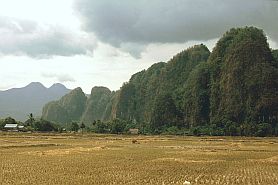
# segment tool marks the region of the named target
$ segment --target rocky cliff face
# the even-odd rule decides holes
[[[84,112],[82,118],[81,117],[82,122],[87,123],[85,124],[91,123],[95,120],[100,120],[105,121],[109,119],[110,118],[111,110],[111,99],[113,95],[113,94],[108,88],[104,87],[95,87],[91,89],[91,94],[86,103],[86,107]]]
[[[209,61],[211,74],[210,85],[210,120],[228,119],[238,123],[246,121],[258,121],[265,117],[273,116],[275,110],[269,107],[274,107],[277,102],[277,67],[263,31],[252,27],[245,28],[233,29],[228,32],[220,39],[210,57]]]
[[[94,87],[88,100],[83,97],[69,102],[66,107],[63,100],[57,101],[60,103],[49,103],[44,109],[43,116],[48,119],[54,119],[63,122],[70,121],[74,119],[78,119],[86,123],[91,123],[95,120],[107,121],[115,118],[119,118],[125,120],[131,120],[136,123],[147,123],[151,128],[156,129],[174,126],[190,128],[205,125],[216,125],[222,127],[231,123],[237,126],[245,122],[252,123],[264,122],[273,123],[273,119],[277,121],[278,113],[277,112],[278,104],[278,51],[270,49],[263,31],[253,27],[232,29],[223,35],[211,53],[205,45],[197,45],[181,52],[172,58],[169,62],[165,63],[161,62],[153,65],[148,69],[132,75],[131,79],[121,87],[119,91],[113,92],[104,87]],[[76,106],[80,107],[77,112],[69,110]],[[61,112],[61,120],[58,113],[48,114],[50,112]],[[67,118],[62,117],[67,114]],[[68,99],[64,97],[61,99]]]
[[[87,98],[81,88],[76,88],[69,93],[62,97],[60,100],[51,102],[47,104],[43,107],[42,116],[43,119],[56,122],[59,123],[67,123],[73,121],[79,121],[85,109]]]

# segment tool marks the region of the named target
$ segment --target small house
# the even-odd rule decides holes
[[[10,131],[20,131],[24,130],[24,126],[23,126],[16,124],[6,124],[4,127],[5,130]]]
[[[4,127],[5,130],[10,131],[18,131],[18,124],[6,124]]]
[[[20,131],[24,131],[24,126],[20,125],[18,125],[18,130]]]
[[[139,134],[139,129],[129,129],[129,133],[132,134],[137,134],[135,135]]]

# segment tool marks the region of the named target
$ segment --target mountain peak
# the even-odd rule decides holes
[[[67,89],[63,84],[59,83],[55,83],[50,87],[48,88],[50,89]]]
[[[35,89],[42,88],[46,88],[42,83],[38,82],[32,82],[25,87],[23,88],[37,88]]]
[[[92,88],[91,93],[92,94],[99,92],[103,92],[104,94],[104,92],[109,93],[111,93],[110,89],[106,87],[102,86],[96,86]]]
[[[59,99],[63,96],[70,91],[70,90],[65,87],[61,84],[54,84],[51,88],[47,88],[39,82],[33,82],[24,87],[10,89],[0,93],[0,117],[4,117],[11,116],[21,121],[25,120],[27,114],[32,113],[37,116],[40,116],[42,107],[48,102]]]
[[[27,85],[28,86],[44,86],[42,83],[38,82],[32,82]]]

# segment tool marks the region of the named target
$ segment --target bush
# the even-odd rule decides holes
[[[72,131],[77,132],[79,130],[79,126],[77,122],[72,122],[69,129],[71,130],[69,131]]]
[[[41,119],[42,120],[36,121],[35,121],[34,125],[34,129],[37,131],[47,131],[45,132],[52,131],[58,131],[58,126],[53,123],[52,122]]]
[[[261,123],[257,125],[256,137],[257,136],[261,137],[270,136],[272,132],[272,129],[271,124],[267,123]]]
[[[105,123],[100,121],[101,120],[99,120],[95,122],[93,126],[93,129],[92,130],[97,133],[108,133],[109,131],[108,124]]]
[[[125,130],[127,123],[126,125],[126,121],[118,119],[114,119],[109,125],[110,125],[110,130],[112,134],[114,134],[123,133]]]
[[[174,126],[170,126],[172,127],[167,128],[165,134],[175,135],[178,134],[179,130],[178,127]]]
[[[0,130],[4,128],[5,125],[4,120],[0,120]]]

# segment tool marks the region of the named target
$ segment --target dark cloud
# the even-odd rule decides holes
[[[126,50],[125,46],[129,46],[133,45],[131,53],[138,54],[142,50],[142,46],[152,43],[182,43],[193,40],[207,40],[219,37],[226,31],[233,27],[250,26],[256,26],[265,30],[268,35],[275,41],[278,42],[278,26],[277,22],[278,16],[278,1],[256,0],[167,0],[141,0],[137,1],[131,0],[120,0],[116,1],[106,0],[76,0],[75,8],[83,24],[83,29],[88,32],[92,32],[102,41],[110,44],[116,47]]]
[[[41,26],[35,22],[4,17],[0,17],[0,55],[25,55],[36,58],[49,58],[53,56],[70,56],[84,54],[93,51],[95,46],[93,41],[88,38],[72,33],[64,28],[60,27],[48,26]]]

